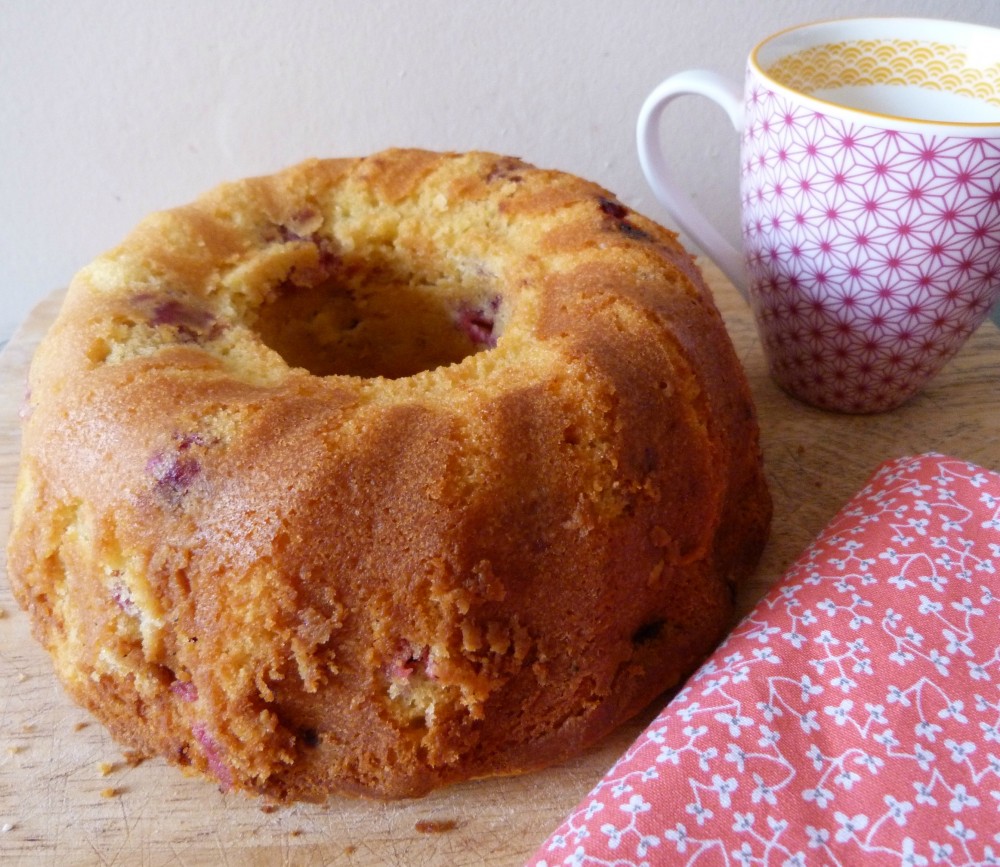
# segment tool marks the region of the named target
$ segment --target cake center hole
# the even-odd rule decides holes
[[[459,362],[470,355],[496,347],[505,315],[503,300],[485,274],[472,281],[462,275],[424,275],[405,273],[384,263],[352,263],[344,261],[331,268],[329,275],[311,285],[301,285],[290,279],[276,286],[258,311],[255,327],[262,340],[292,366],[304,368],[316,376],[343,375],[397,379]]]

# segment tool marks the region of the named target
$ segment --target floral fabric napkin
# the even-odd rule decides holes
[[[1000,475],[939,454],[887,462],[837,517],[535,854],[532,865],[854,865],[1000,864],[1000,536]]]

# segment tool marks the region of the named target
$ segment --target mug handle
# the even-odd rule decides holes
[[[741,90],[728,79],[712,71],[688,70],[669,77],[649,94],[639,113],[636,130],[639,161],[646,179],[656,198],[678,224],[721,269],[746,299],[747,294],[744,261],[740,252],[729,243],[679,187],[663,153],[659,120],[668,103],[681,95],[697,95],[709,98],[725,110],[737,132],[742,132],[744,112]]]

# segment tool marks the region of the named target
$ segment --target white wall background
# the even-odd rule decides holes
[[[665,76],[688,67],[714,68],[739,80],[751,45],[779,28],[814,19],[852,15],[916,15],[1000,25],[999,0],[479,0],[0,0],[0,341],[6,339],[40,297],[66,284],[77,269],[120,239],[144,213],[185,202],[218,181],[277,169],[306,157],[359,155],[393,145],[457,150],[479,148],[517,155],[540,165],[567,170],[600,182],[638,210],[669,223],[646,189],[635,158],[634,121],[645,95]],[[667,114],[679,161],[685,166],[690,190],[735,241],[737,142],[722,113],[704,101],[684,100]]]

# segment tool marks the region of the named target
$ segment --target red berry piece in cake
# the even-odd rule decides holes
[[[113,600],[120,609],[126,614],[131,617],[136,618],[140,617],[140,611],[138,606],[132,597],[131,592],[123,579],[119,579],[111,586],[111,595]]]
[[[499,180],[508,181],[515,183],[519,183],[523,181],[524,163],[515,158],[502,158],[497,160],[486,177],[486,181],[489,183]]]
[[[635,226],[629,221],[630,211],[623,205],[617,201],[602,197],[598,200],[601,211],[613,220],[615,229],[628,237],[638,240],[650,240],[649,234],[643,230]]]
[[[501,296],[497,295],[490,299],[486,304],[475,306],[463,304],[458,309],[455,315],[455,324],[469,339],[475,345],[482,348],[495,348],[499,339],[495,329],[497,316],[502,300]]]
[[[398,654],[389,665],[389,675],[393,680],[406,681],[417,671],[427,674],[427,666],[429,661],[430,649],[427,645],[420,648],[416,648],[408,642],[402,642],[401,648]]]
[[[212,312],[172,299],[156,304],[149,320],[150,325],[157,327],[171,327],[176,329],[178,339],[182,342],[199,342],[204,339],[214,337],[219,329],[219,324]]]
[[[174,443],[171,447],[154,453],[146,463],[146,472],[154,478],[156,491],[170,500],[175,500],[186,492],[201,471],[201,463],[191,452],[192,447],[206,446],[206,441],[200,434],[192,433],[174,434]]]
[[[202,723],[196,723],[192,728],[192,734],[201,747],[210,771],[219,782],[221,792],[227,792],[233,787],[233,778],[231,770],[224,760],[224,753],[222,748],[208,731],[207,726]]]
[[[197,701],[198,697],[198,691],[196,685],[191,681],[185,681],[175,680],[169,686],[170,692],[176,696],[181,701],[187,703],[192,703]]]

